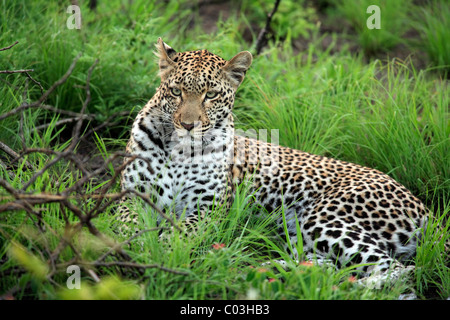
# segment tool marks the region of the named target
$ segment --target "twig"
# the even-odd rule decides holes
[[[98,58],[90,68],[89,68],[87,77],[86,86],[86,98],[83,104],[77,124],[74,130],[72,139],[71,143],[64,153],[62,153],[55,158],[49,162],[39,171],[23,186],[22,190],[26,190],[33,182],[47,170],[58,162],[64,157],[72,152],[75,148],[79,141],[80,131],[83,119],[81,116],[84,112],[91,99],[90,92],[90,87],[89,89],[91,75],[94,68],[98,62]],[[43,97],[49,94],[58,86],[65,82],[72,72],[75,66],[77,61],[81,55],[80,53],[74,60],[72,64],[64,76],[53,84],[50,88],[37,102],[45,100]]]
[[[35,80],[28,72],[25,72],[25,73],[29,79],[39,86],[40,87],[41,95],[44,94],[44,89],[39,81]]]
[[[60,241],[55,249],[50,255],[49,259],[51,263],[52,269],[53,274],[56,270],[56,262],[61,252],[68,246],[70,247],[77,257],[81,256],[72,244],[71,242],[74,236],[77,232],[81,230],[81,224],[74,227],[67,220],[64,231],[64,235],[60,236]],[[57,234],[52,230],[51,230],[55,236]],[[49,277],[53,276],[50,273]]]
[[[128,245],[131,241],[145,233],[150,232],[163,230],[169,228],[159,227],[154,227],[156,228],[145,229],[140,231],[136,233],[126,240],[122,242],[117,244],[117,246],[122,248],[123,246]],[[117,249],[113,247],[96,260],[95,263],[99,263],[103,261]]]
[[[0,120],[2,120],[10,116],[18,113],[30,108],[35,108],[39,107],[39,109],[43,109],[49,111],[75,117],[82,117],[85,119],[94,119],[95,117],[94,115],[90,114],[85,114],[83,115],[79,113],[60,109],[54,107],[50,105],[41,105],[33,103],[31,104],[23,104],[20,106],[8,112],[1,115],[0,116]]]
[[[49,162],[42,168],[32,176],[28,182],[23,185],[22,190],[25,191],[27,190],[30,185],[34,183],[36,179],[49,169],[51,167],[61,160],[65,154],[63,153],[55,158]]]
[[[93,70],[100,60],[96,59],[94,63],[92,65],[88,70],[88,74],[87,74],[85,90],[86,90],[86,98],[82,106],[80,113],[81,115],[84,114],[85,110],[86,110],[87,106],[91,100],[90,87],[90,83],[91,77]],[[81,127],[83,122],[83,118],[79,117],[78,121],[74,129],[72,136],[72,141],[69,147],[68,146],[68,150],[74,150],[79,141]]]
[[[274,7],[271,12],[267,15],[266,23],[264,27],[260,32],[257,39],[256,48],[256,54],[259,55],[262,49],[265,44],[265,38],[270,28],[270,24],[273,16],[276,12],[278,8],[279,4],[281,0],[276,0],[274,6]]]
[[[158,212],[158,214],[162,216],[165,220],[169,221],[170,224],[179,231],[183,232],[179,225],[177,225],[173,219],[168,216],[152,202],[150,198],[146,195],[136,190],[126,190],[126,191],[136,195],[146,202],[151,208]]]
[[[65,124],[74,122],[79,120],[81,118],[77,117],[79,118],[69,118],[58,120],[57,122],[53,123],[46,123],[35,127],[36,130],[41,130],[49,127],[50,126],[59,126]],[[80,116],[82,116],[81,114]]]
[[[128,111],[121,111],[115,113],[111,115],[104,121],[99,125],[91,129],[87,132],[85,133],[81,139],[81,141],[86,139],[88,137],[93,133],[103,128],[104,127],[110,126],[120,120],[121,117],[126,116],[130,116],[130,112]],[[114,118],[114,121],[110,121],[113,120]]]
[[[27,203],[35,205],[55,202],[59,202],[63,203],[73,212],[78,216],[83,223],[88,221],[94,217],[90,214],[84,215],[81,210],[69,202],[69,200],[83,200],[84,202],[89,199],[94,199],[101,200],[109,198],[110,199],[121,199],[125,194],[130,193],[140,198],[145,202],[163,218],[167,220],[173,227],[182,232],[183,231],[174,220],[157,207],[146,194],[133,190],[125,190],[120,193],[108,194],[93,194],[89,195],[83,194],[70,196],[67,190],[60,195],[56,194],[41,193],[35,194],[29,194],[22,191],[17,191],[4,180],[0,178],[0,186],[2,186],[17,200],[1,205],[0,206],[0,213],[7,210],[11,210],[15,203],[20,203],[25,200]],[[1,197],[2,201],[7,199],[5,197]]]
[[[5,180],[0,178],[0,186],[1,186],[9,193],[15,197],[20,193],[14,188],[6,181]]]
[[[7,173],[11,180],[13,180],[15,176],[15,175],[12,171],[8,170],[8,165],[6,165],[0,158],[0,167]]]
[[[18,41],[16,41],[16,42],[9,46],[2,48],[0,48],[0,51],[4,51],[9,49],[13,47],[14,46],[20,42]]]
[[[45,107],[41,105],[47,98],[56,88],[64,83],[72,73],[78,60],[81,56],[81,52],[73,61],[66,73],[49,88],[38,100],[29,104],[27,103],[23,103],[17,108],[9,112],[0,115],[0,121],[12,115],[22,111],[25,109],[38,107],[46,109],[50,109],[59,110],[53,107]],[[68,113],[61,111],[57,111],[63,113]]]
[[[27,146],[26,148],[25,138],[23,130],[23,123],[24,113],[21,113],[20,115],[19,128],[19,135],[22,145],[22,150],[26,150]],[[23,101],[27,101],[28,86],[28,82],[26,79],[25,83],[25,87],[23,91],[23,98],[22,96]]]
[[[34,79],[29,73],[30,72],[34,71],[34,69],[24,69],[20,70],[4,70],[0,71],[0,74],[6,74],[21,73],[25,73],[29,79],[39,86],[42,94],[44,93],[44,90],[40,82]],[[14,46],[20,42],[18,41],[17,41],[11,45],[0,49],[0,51],[4,51],[10,49]]]
[[[79,208],[70,202],[66,199],[60,202],[73,213],[80,221],[79,225],[85,225],[88,229],[91,234],[95,236],[101,240],[109,247],[115,248],[115,252],[128,261],[130,261],[131,257],[127,253],[123,251],[121,247],[118,247],[115,241],[107,237],[96,228],[88,219],[87,215],[83,214],[80,208]]]
[[[1,141],[0,142],[0,149],[2,150],[14,159],[15,160],[11,161],[9,165],[6,165],[0,158],[0,165],[3,166],[6,171],[8,167],[10,167],[13,162],[20,158],[20,155],[18,154],[12,149],[7,145]],[[34,170],[34,168],[29,162],[25,160],[25,165],[28,169],[33,170]],[[7,171],[10,177],[14,177],[15,176],[13,172],[9,171]]]
[[[30,179],[24,183],[21,188],[16,188],[6,180],[0,177],[0,186],[7,193],[0,195],[0,212],[24,210],[40,232],[44,233],[45,222],[41,217],[46,211],[47,205],[54,203],[60,206],[62,220],[65,224],[65,232],[62,236],[50,228],[54,236],[59,238],[59,242],[52,250],[46,241],[43,250],[37,249],[42,259],[46,260],[51,269],[47,277],[51,283],[55,283],[52,278],[61,265],[62,256],[61,252],[70,248],[75,256],[69,263],[73,264],[77,262],[96,282],[101,280],[92,267],[118,267],[142,270],[150,268],[156,268],[163,271],[184,275],[190,274],[184,271],[171,269],[158,264],[141,264],[131,261],[133,260],[122,248],[144,233],[168,228],[162,227],[143,230],[135,234],[123,242],[117,242],[100,231],[94,224],[94,219],[114,202],[129,194],[139,197],[171,224],[173,228],[183,231],[171,217],[167,215],[153,203],[149,195],[132,190],[125,190],[118,193],[109,193],[127,164],[137,159],[141,159],[146,162],[150,161],[143,157],[121,153],[112,154],[101,166],[92,171],[88,170],[75,152],[75,148],[84,138],[82,134],[83,121],[95,119],[95,115],[85,113],[91,100],[90,82],[94,68],[99,63],[97,59],[88,70],[84,88],[86,93],[80,112],[65,111],[45,104],[46,99],[70,77],[81,55],[77,55],[64,75],[52,84],[49,89],[45,91],[40,82],[34,79],[28,72],[33,70],[22,70],[6,71],[2,73],[25,73],[32,82],[39,86],[42,95],[35,101],[27,103],[28,86],[23,92],[23,103],[15,109],[0,115],[0,121],[20,112],[19,135],[24,149],[19,154],[0,141],[0,149],[5,151],[15,162],[29,154],[36,153],[49,156],[49,160],[44,166],[33,171]],[[72,118],[55,121],[54,126],[72,122],[76,122],[72,132],[72,139],[69,145],[63,152],[45,148],[28,148],[25,142],[23,130],[24,122],[24,111],[31,108],[38,108],[70,116]],[[77,181],[59,193],[31,193],[26,191],[41,176],[61,160],[77,167],[77,171],[82,173],[81,177],[77,177]],[[101,240],[107,246],[107,251],[94,262],[84,262],[74,242],[75,237],[85,226],[92,235]],[[103,172],[119,157],[128,158],[119,166],[114,168],[115,172],[109,181],[96,190],[96,194],[86,194],[82,187]],[[101,125],[91,130],[89,134],[116,119],[112,115]],[[123,261],[104,261],[114,253]],[[11,49],[17,42],[0,50]],[[49,125],[39,125],[36,129],[44,128]],[[129,113],[124,111],[119,114],[127,115]],[[84,205],[91,202],[95,205]],[[29,83],[27,78],[25,86]]]
[[[21,73],[25,73],[32,72],[35,70],[33,69],[22,69],[20,70],[0,70],[0,74],[8,74]]]
[[[66,200],[79,200],[84,202],[87,200],[92,199],[96,200],[103,199],[111,199],[109,198],[119,199],[127,192],[117,193],[109,193],[104,195],[94,194],[63,195],[59,194],[52,194],[43,192],[39,193],[31,194],[18,192],[8,184],[2,179],[0,179],[0,186],[4,187],[16,200],[21,201],[26,201],[34,205],[56,202],[60,202]],[[2,196],[0,199],[1,201],[8,200],[9,197]],[[3,204],[0,208],[8,204],[12,204],[12,202]],[[0,212],[4,211],[0,209]]]
[[[170,273],[182,275],[189,275],[189,272],[178,270],[168,268],[158,264],[142,264],[131,262],[117,261],[114,261],[110,262],[83,262],[82,264],[89,266],[93,266],[98,267],[100,266],[105,267],[110,267],[114,266],[130,268],[143,269],[147,269],[156,268]]]
[[[35,102],[30,105],[41,105],[47,98],[56,88],[64,83],[69,77],[72,73],[77,63],[77,62],[81,56],[81,52],[73,59],[72,63],[66,72],[60,79],[53,83],[51,87]]]
[[[22,153],[19,157],[14,159],[12,162],[13,163],[19,160],[25,156],[25,155],[33,153],[41,153],[51,155],[61,156],[61,157],[69,160],[73,162],[83,173],[84,174],[88,174],[86,170],[75,154],[71,153],[67,153],[55,151],[50,149],[40,148],[32,148],[28,149],[28,147],[26,150],[22,151]]]
[[[7,145],[1,141],[0,142],[0,149],[1,149],[11,156],[11,157],[16,158],[17,158],[21,156],[17,153]]]

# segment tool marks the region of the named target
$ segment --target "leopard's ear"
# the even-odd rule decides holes
[[[242,82],[244,78],[246,72],[250,66],[252,62],[252,55],[249,51],[244,51],[239,53],[226,63],[222,70],[231,83],[236,90]]]
[[[163,82],[173,69],[176,63],[174,60],[176,58],[177,52],[167,44],[163,42],[162,38],[158,38],[158,41],[156,45],[157,49],[156,55],[159,59],[159,74]]]

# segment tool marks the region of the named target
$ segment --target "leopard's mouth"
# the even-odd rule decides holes
[[[204,137],[209,131],[212,127],[210,123],[206,125],[202,125],[202,123],[190,129],[187,129],[181,125],[175,123],[174,125],[174,129],[178,137],[180,138],[189,136],[195,139],[200,139]]]

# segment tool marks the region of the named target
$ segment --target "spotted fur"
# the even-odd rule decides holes
[[[135,189],[155,197],[157,206],[171,209],[175,215],[180,216],[184,213],[186,221],[195,221],[206,214],[214,203],[231,203],[234,190],[232,186],[251,176],[253,183],[253,191],[257,202],[271,212],[283,205],[290,242],[297,243],[296,220],[300,227],[305,252],[337,261],[338,267],[347,264],[376,264],[377,270],[383,272],[405,270],[402,261],[412,256],[427,220],[427,211],[424,205],[403,186],[382,172],[354,164],[275,145],[234,134],[232,111],[236,91],[252,61],[250,52],[241,52],[229,62],[205,50],[178,53],[160,39],[157,44],[160,70],[161,84],[154,96],[139,113],[133,125],[126,152],[147,158],[148,162],[138,159],[128,165],[122,174],[122,189]],[[122,215],[123,222],[132,219],[128,211]],[[281,216],[277,222],[281,229],[283,222]],[[362,270],[367,272],[370,267],[364,266]]]

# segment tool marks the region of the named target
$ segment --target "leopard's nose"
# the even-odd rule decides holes
[[[189,131],[193,129],[193,128],[198,126],[200,123],[201,122],[187,123],[181,122],[181,124],[185,129]]]

